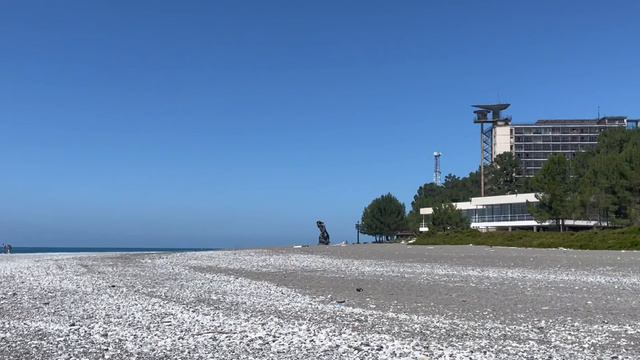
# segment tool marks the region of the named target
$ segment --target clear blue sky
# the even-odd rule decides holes
[[[510,113],[516,122],[529,122],[541,118],[596,117],[598,104],[602,114],[640,117],[640,4],[636,1],[561,2],[555,1],[340,1],[24,1],[0,2],[0,240],[23,246],[267,246],[317,242],[316,219],[325,219],[333,241],[355,240],[354,224],[370,200],[391,191],[408,206],[418,186],[432,180],[434,150],[443,152],[443,172],[463,175],[477,167],[478,129],[473,125],[470,104],[501,101],[513,103]]]

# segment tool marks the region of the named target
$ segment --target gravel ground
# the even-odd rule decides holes
[[[640,252],[621,252],[517,249],[464,246],[406,246],[395,244],[162,254],[30,255],[0,256],[0,359],[434,359],[640,359]]]

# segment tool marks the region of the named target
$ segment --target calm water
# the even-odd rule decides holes
[[[111,252],[178,252],[201,251],[219,250],[220,249],[196,248],[131,248],[115,247],[111,248],[99,247],[13,247],[13,254],[26,253],[80,253]],[[2,250],[0,247],[0,254]]]

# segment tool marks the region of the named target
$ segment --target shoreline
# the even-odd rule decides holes
[[[542,251],[568,251],[587,252],[638,253],[640,250],[636,249],[586,249],[555,247],[535,247],[480,244],[474,244],[470,243],[466,244],[412,244],[398,242],[396,243],[366,243],[357,244],[353,243],[345,244],[341,243],[328,245],[308,244],[295,244],[287,246],[259,247],[233,248],[119,248],[121,247],[109,248],[49,247],[17,247],[13,249],[101,249],[98,251],[65,251],[21,252],[19,251],[8,254],[0,253],[0,260],[4,255],[15,256],[25,256],[30,255],[39,256],[52,255],[50,256],[62,255],[67,256],[72,255],[87,256],[91,256],[103,254],[109,255],[126,254],[163,254],[212,252],[225,251],[278,250],[295,250],[352,247],[364,247],[371,246],[375,247],[392,246],[403,246],[407,248],[425,248],[427,249],[451,247],[456,248],[471,247],[501,249],[520,249]]]
[[[189,252],[212,251],[221,250],[218,248],[155,248],[151,247],[147,248],[139,247],[59,247],[48,247],[35,246],[31,247],[14,247],[12,252],[9,254],[0,253],[0,256],[5,255],[17,255],[40,254],[93,254],[108,253],[112,254],[123,253],[168,253]]]

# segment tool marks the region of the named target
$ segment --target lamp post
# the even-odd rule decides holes
[[[361,226],[360,222],[358,221],[355,225],[355,227],[357,231],[357,244],[360,244],[359,239],[360,230]]]

